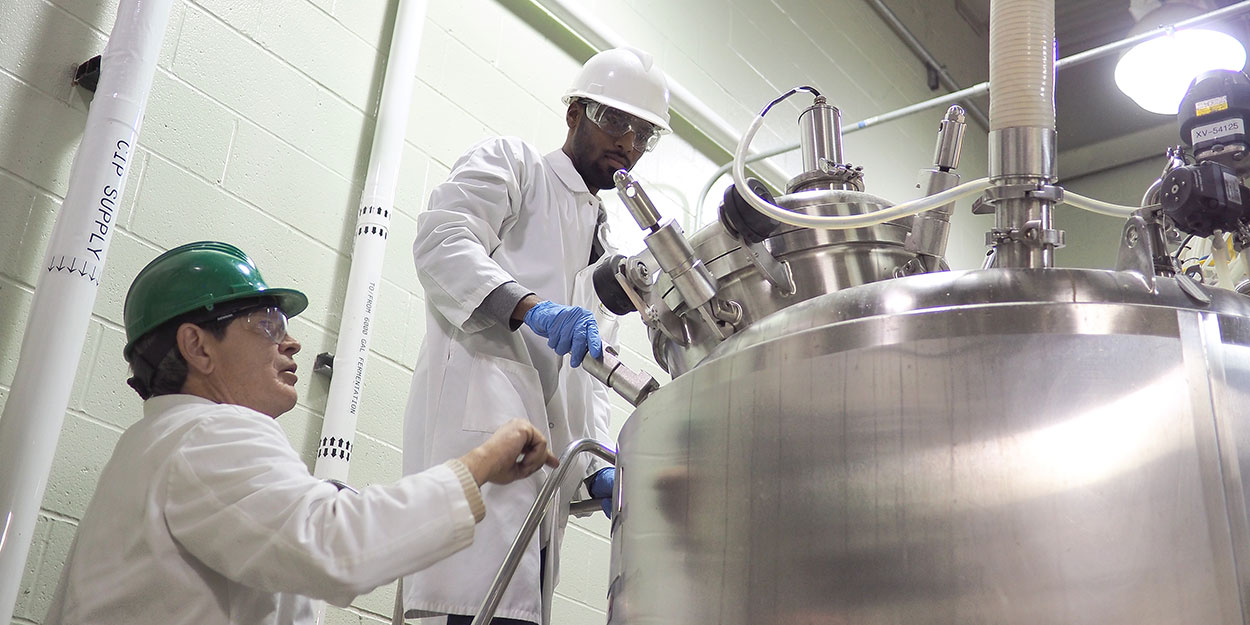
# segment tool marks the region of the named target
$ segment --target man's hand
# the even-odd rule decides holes
[[[537,335],[548,339],[548,345],[560,355],[569,354],[572,367],[578,367],[587,353],[596,358],[602,358],[602,344],[593,314],[584,308],[573,306],[565,306],[548,301],[543,301],[529,309],[524,316],[524,321]]]
[[[546,465],[554,468],[559,465],[557,458],[547,450],[547,440],[535,427],[525,420],[513,419],[502,426],[484,443],[466,454],[459,459],[469,470],[479,486],[485,483],[507,484],[529,476]]]

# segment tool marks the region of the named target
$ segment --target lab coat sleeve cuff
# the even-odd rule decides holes
[[[475,316],[480,315],[492,319],[498,323],[507,325],[511,331],[516,331],[521,325],[523,321],[513,319],[512,314],[521,300],[534,292],[513,281],[509,281],[498,286],[486,296],[475,312]]]
[[[444,464],[453,471],[460,482],[474,518],[475,522],[481,522],[484,518],[486,513],[482,496],[479,488],[469,469],[458,459],[451,459]]]

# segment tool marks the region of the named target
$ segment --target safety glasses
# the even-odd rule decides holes
[[[653,150],[660,138],[662,132],[655,125],[619,110],[602,104],[593,100],[583,99],[583,103],[587,118],[607,134],[615,138],[620,137],[633,130],[634,134],[633,148],[641,152],[647,152]]]
[[[222,322],[237,318],[241,320],[244,326],[251,331],[267,338],[275,344],[281,344],[288,334],[288,318],[278,307],[262,307],[240,310],[218,317],[213,321]]]

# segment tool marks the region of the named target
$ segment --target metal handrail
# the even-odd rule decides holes
[[[582,453],[590,453],[614,465],[616,461],[616,451],[597,440],[586,438],[572,442],[565,450],[559,459],[559,467],[549,475],[524,521],[498,572],[493,581],[487,595],[473,620],[471,625],[483,625],[492,619],[505,590],[517,568],[526,549],[541,521],[543,514],[568,471],[573,457]]]

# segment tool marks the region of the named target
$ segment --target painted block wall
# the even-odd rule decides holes
[[[292,325],[305,348],[297,358],[302,372],[311,372],[314,354],[333,350],[347,276],[355,210],[364,176],[394,9],[394,0],[175,0],[135,161],[88,334],[20,594],[14,623],[41,622],[74,532],[118,435],[140,415],[140,400],[124,385],[122,299],[137,270],[163,250],[194,239],[216,238],[236,243],[252,255],[272,283],[304,289],[313,304]],[[559,97],[581,63],[512,11],[520,1],[435,0],[430,4],[380,299],[350,481],[358,487],[399,477],[402,409],[424,328],[424,301],[411,264],[410,245],[428,188],[445,177],[454,159],[475,141],[493,134],[516,134],[548,150],[559,146],[565,133]],[[794,84],[813,84],[825,91],[850,122],[929,98],[922,66],[862,2],[595,0],[585,4],[626,40],[655,54],[662,67],[735,127],[744,129],[763,104]],[[75,65],[103,50],[116,2],[91,0],[7,0],[0,4],[0,405],[9,394],[30,300],[86,115],[89,97],[69,85]],[[868,190],[898,202],[915,196],[915,171],[929,165],[939,110],[847,136],[846,159],[866,167]],[[567,536],[554,623],[603,622],[606,607],[608,523],[598,516],[575,521]],[[669,137],[635,169],[665,214],[680,219],[687,231],[714,218],[714,205],[694,207],[696,194],[717,164],[680,137]],[[303,374],[298,407],[279,421],[311,466],[328,385],[324,377]],[[952,265],[966,268],[979,264],[985,220],[972,218],[962,205],[952,234]],[[385,622],[391,611],[394,587],[383,587],[342,610],[330,608],[330,623]],[[797,98],[776,110],[756,143],[762,149],[795,141],[793,121],[805,102]],[[624,320],[625,361],[666,379],[649,359],[645,331],[636,319]],[[985,172],[985,134],[971,127],[962,169],[969,179]],[[617,209],[612,221],[625,249],[641,245],[631,221]],[[964,25],[951,15],[933,26],[957,35]],[[629,413],[619,401],[613,412],[617,430]],[[782,167],[795,172],[798,160],[792,156],[776,159]]]

